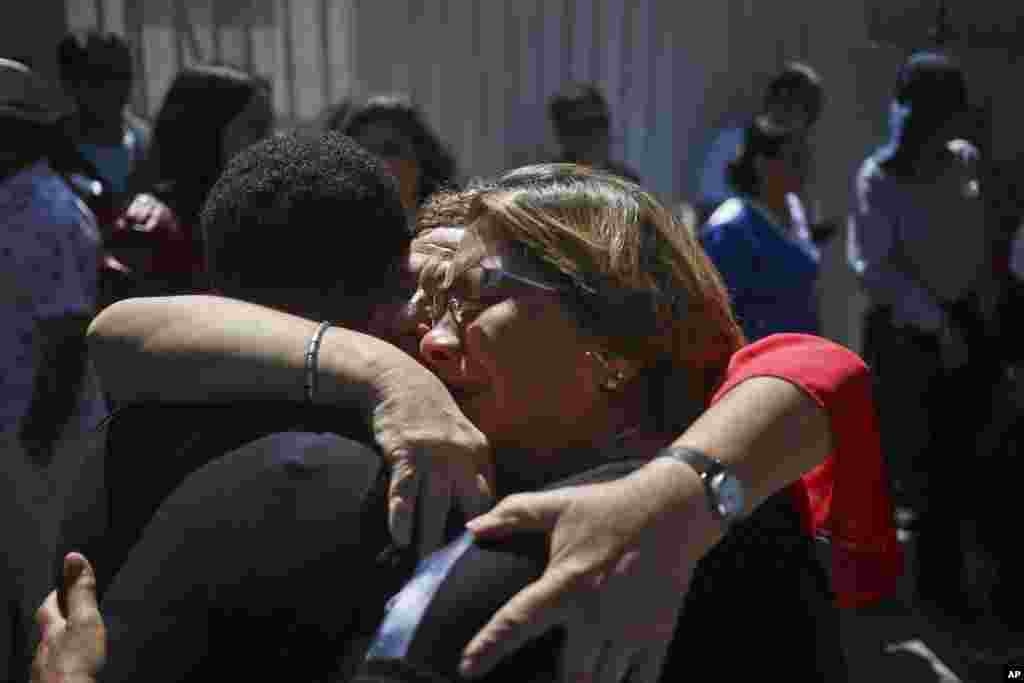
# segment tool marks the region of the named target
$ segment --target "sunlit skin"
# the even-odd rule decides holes
[[[600,372],[595,372],[595,360],[585,352],[589,349],[600,350],[596,342],[582,331],[561,303],[558,293],[515,282],[503,283],[497,292],[480,292],[481,269],[473,267],[455,279],[449,291],[463,300],[471,310],[459,325],[451,311],[435,314],[432,327],[424,334],[420,343],[420,359],[448,385],[463,411],[488,437],[493,447],[529,450],[535,458],[545,458],[545,452],[575,447],[588,448],[604,445],[628,418],[612,407],[613,402],[599,384]],[[481,262],[519,270],[511,247],[499,243],[487,246]],[[428,294],[440,283],[423,280]],[[620,394],[615,402],[626,402]]]
[[[419,286],[420,275],[426,265],[432,261],[455,253],[464,231],[458,228],[436,228],[427,231],[413,241],[406,257],[400,261],[393,276],[398,281],[393,301],[378,301],[373,309],[368,327],[369,332],[394,344],[413,357],[419,359],[420,338],[430,329],[426,294]]]
[[[457,252],[466,232],[462,228],[446,227],[426,231],[414,241],[397,277],[403,282],[404,297],[377,306],[368,331],[395,344],[433,371],[446,385],[464,414],[486,435],[494,451],[502,454],[501,467],[528,481],[597,464],[598,450],[608,446],[618,433],[644,424],[648,414],[645,383],[635,382],[613,396],[597,385],[604,373],[586,350],[599,348],[577,325],[560,301],[559,294],[512,281],[483,296],[479,289],[480,269],[471,268],[447,290],[464,302],[470,312],[458,326],[449,312],[435,320],[432,302],[443,282],[447,264]],[[630,441],[640,449],[650,447],[652,454],[666,437],[651,430],[638,430]],[[497,245],[482,258],[485,264],[501,263],[503,247]],[[579,457],[566,457],[571,448]]]

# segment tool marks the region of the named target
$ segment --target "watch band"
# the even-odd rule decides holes
[[[665,448],[660,455],[674,459],[687,465],[697,472],[702,482],[712,515],[721,522],[728,524],[735,520],[738,516],[738,511],[729,512],[725,507],[717,489],[714,485],[716,478],[722,474],[732,477],[730,470],[720,461],[702,452],[692,448],[678,446]]]

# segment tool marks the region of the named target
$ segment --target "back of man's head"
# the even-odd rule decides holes
[[[338,318],[336,311],[351,312],[352,305],[389,286],[389,270],[403,254],[411,238],[396,182],[376,158],[349,138],[333,132],[296,131],[273,136],[243,151],[232,160],[208,195],[201,218],[212,285],[223,294],[267,305],[283,307],[313,315]]]
[[[804,63],[795,61],[787,63],[768,85],[765,92],[763,105],[766,112],[787,120],[779,121],[784,126],[812,127],[820,117],[824,106],[824,89],[821,77],[812,67]],[[799,116],[799,121],[789,120]]]
[[[95,30],[71,31],[57,45],[57,60],[61,79],[66,82],[75,82],[81,80],[132,80],[134,69],[132,53],[128,43],[120,35]]]
[[[560,136],[587,133],[596,130],[606,131],[610,125],[610,115],[607,102],[598,88],[590,83],[570,82],[549,100],[549,114],[556,132]]]

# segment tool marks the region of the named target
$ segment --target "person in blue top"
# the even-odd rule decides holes
[[[792,197],[800,192],[805,182],[808,168],[807,138],[796,129],[782,127],[765,115],[753,120],[744,130],[744,141],[737,157],[728,167],[729,182],[739,193],[724,203],[714,212],[700,231],[701,243],[726,280],[736,311],[748,339],[752,341],[780,332],[818,333],[819,325],[816,287],[820,256],[804,220],[794,214]]]

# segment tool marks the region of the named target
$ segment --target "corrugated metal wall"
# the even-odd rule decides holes
[[[409,91],[455,151],[467,175],[488,174],[553,154],[545,107],[546,99],[567,79],[594,80],[605,89],[613,111],[616,153],[640,170],[653,189],[665,196],[685,195],[693,182],[686,151],[698,148],[709,125],[754,101],[764,77],[784,59],[806,54],[809,34],[804,23],[776,21],[765,31],[763,6],[757,13],[751,0],[705,3],[696,14],[689,4],[671,0],[172,0],[68,0],[67,9],[70,28],[97,26],[126,34],[139,47],[140,80],[134,106],[141,114],[154,114],[173,74],[183,65],[199,59],[227,60],[263,73],[274,81],[276,109],[286,124],[314,119],[328,105],[350,94],[392,90]],[[786,5],[811,7],[811,0],[789,0]],[[738,83],[729,73],[755,74]]]
[[[124,33],[138,46],[139,82],[134,105],[141,114],[154,114],[176,69],[197,58],[233,61],[269,76],[274,83],[276,108],[284,124],[312,120],[329,104],[349,95],[392,90],[408,90],[455,153],[465,176],[486,175],[554,155],[545,102],[569,78],[596,81],[605,91],[612,107],[616,154],[638,169],[651,189],[669,201],[689,197],[694,190],[697,166],[715,127],[756,107],[765,81],[786,59],[806,58],[825,76],[827,107],[816,134],[817,160],[814,194],[824,215],[844,215],[851,206],[851,180],[858,164],[885,133],[886,102],[903,50],[872,47],[867,38],[866,0],[838,2],[811,0],[723,0],[696,4],[674,0],[66,0],[70,28],[97,26]],[[844,262],[842,236],[827,249],[822,277],[824,330],[830,336],[857,348],[862,300]]]

